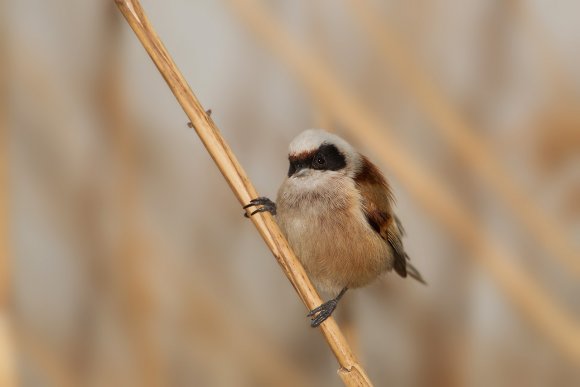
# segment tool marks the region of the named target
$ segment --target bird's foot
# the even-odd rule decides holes
[[[337,306],[339,301],[347,291],[349,287],[344,287],[335,298],[328,301],[324,303],[318,307],[310,311],[307,315],[307,317],[311,317],[311,327],[316,328],[329,317],[330,317]]]
[[[316,328],[329,317],[331,316],[333,312],[336,308],[339,300],[333,299],[324,303],[318,307],[310,311],[307,315],[307,317],[311,317],[311,327]]]
[[[250,201],[250,203],[244,206],[243,209],[246,209],[253,206],[261,206],[249,214],[249,216],[247,212],[243,215],[248,218],[252,216],[257,213],[264,212],[269,212],[273,215],[276,215],[276,204],[267,197],[259,197]]]

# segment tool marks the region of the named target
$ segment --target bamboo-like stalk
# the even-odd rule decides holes
[[[398,141],[385,130],[386,126],[345,89],[329,68],[323,65],[318,58],[296,43],[276,22],[274,17],[253,0],[230,0],[238,15],[263,42],[289,66],[312,94],[331,111],[353,137],[368,147],[399,179],[412,195],[446,227],[457,239],[471,248],[478,263],[488,272],[512,303],[520,309],[538,329],[575,363],[580,363],[580,326],[517,264],[513,255],[501,245],[495,242],[489,232],[473,221],[468,210],[441,184],[412,157]]]
[[[397,40],[396,34],[383,22],[378,18],[376,10],[372,10],[367,0],[350,0],[352,12],[369,39],[377,48],[382,60],[393,66],[399,78],[410,91],[425,112],[436,125],[434,126],[442,136],[469,165],[480,175],[505,203],[507,208],[515,215],[520,224],[532,234],[534,240],[543,245],[546,252],[558,259],[573,274],[580,277],[580,253],[571,241],[567,234],[553,218],[534,203],[520,188],[499,163],[487,143],[445,96],[445,95],[427,75],[403,44]],[[548,61],[551,71],[553,68],[552,61]],[[559,74],[556,70],[550,72]]]
[[[137,0],[115,0],[118,7],[152,59],[190,120],[200,138],[241,204],[246,204],[252,199],[258,196],[255,189],[217,128],[200,104],[158,37]],[[323,303],[299,262],[281,233],[277,225],[268,213],[252,217],[253,222],[307,308],[311,309]],[[369,386],[371,382],[350,348],[334,319],[330,318],[321,325],[321,330],[340,366],[338,373],[345,384],[349,386]]]

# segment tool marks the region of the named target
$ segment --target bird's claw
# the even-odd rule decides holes
[[[311,317],[311,327],[316,328],[329,317],[331,316],[333,312],[337,307],[338,301],[333,299],[322,304],[316,308],[310,311],[307,315],[307,317]]]
[[[267,197],[257,197],[259,198],[252,199],[249,204],[245,205],[242,209],[246,209],[253,206],[262,206],[251,212],[248,216],[248,212],[244,213],[244,216],[248,218],[252,216],[257,213],[264,212],[270,212],[272,215],[276,215],[276,204]]]

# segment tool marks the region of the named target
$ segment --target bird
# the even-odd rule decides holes
[[[365,287],[384,273],[393,271],[403,278],[410,277],[426,285],[421,274],[410,262],[402,241],[405,231],[399,219],[393,211],[394,199],[390,186],[378,167],[345,140],[337,135],[321,129],[309,129],[302,132],[291,141],[288,152],[289,167],[287,176],[279,188],[276,203],[266,197],[255,198],[243,207],[249,217],[261,212],[269,212],[273,215],[283,234],[318,290],[336,296],[307,313],[313,327],[317,327],[331,315],[348,289]]]

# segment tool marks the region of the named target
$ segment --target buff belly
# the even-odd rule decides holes
[[[392,268],[392,253],[388,245],[368,224],[361,211],[357,211],[352,207],[323,212],[315,210],[318,206],[287,208],[283,205],[278,208],[277,220],[289,243],[300,260],[317,288],[330,293],[337,293],[344,287],[355,288],[367,285],[382,273]]]

